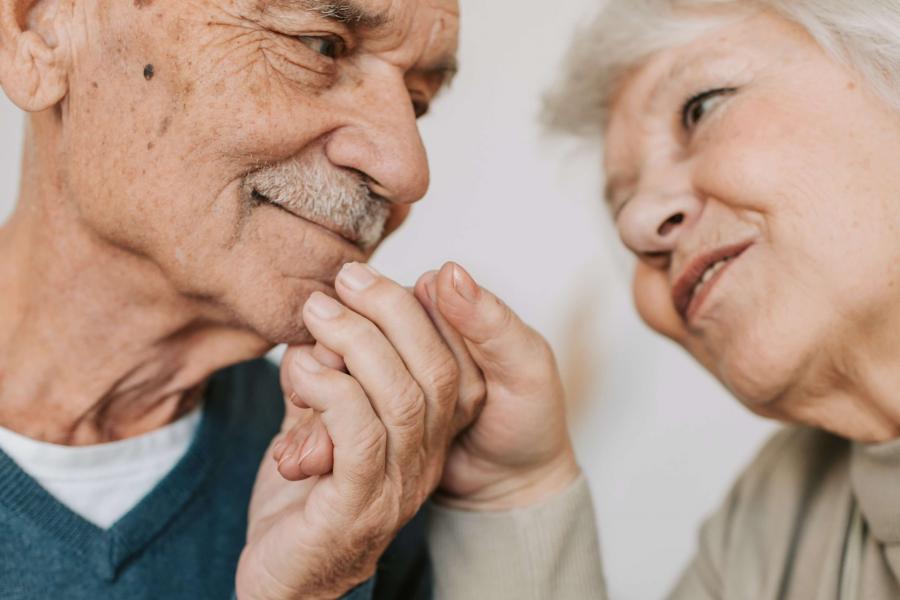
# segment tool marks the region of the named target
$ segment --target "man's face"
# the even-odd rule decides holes
[[[404,219],[411,205],[425,194],[430,176],[416,121],[452,73],[458,33],[457,0],[138,0],[124,2],[84,2],[71,23],[72,64],[69,92],[60,109],[63,187],[85,226],[99,237],[135,255],[151,259],[181,295],[202,300],[211,309],[210,317],[245,326],[272,342],[300,342],[306,339],[300,308],[315,290],[330,292],[336,272],[345,262],[366,259],[380,240]]]

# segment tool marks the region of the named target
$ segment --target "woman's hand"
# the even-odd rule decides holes
[[[562,385],[552,350],[540,335],[521,321],[505,304],[487,290],[480,288],[461,266],[449,262],[436,274],[426,274],[416,286],[417,296],[429,312],[465,372],[471,372],[466,363],[473,361],[484,378],[486,391],[483,407],[476,421],[460,435],[449,452],[440,487],[439,502],[458,508],[473,510],[505,510],[539,503],[568,487],[579,475],[567,428]]]
[[[461,375],[452,352],[413,293],[361,265],[346,265],[335,286],[342,303],[317,292],[304,308],[304,323],[318,342],[317,348],[292,348],[283,359],[282,378],[289,404],[283,435],[275,444],[279,461],[264,460],[251,501],[248,540],[238,567],[237,588],[239,599],[336,598],[374,574],[377,561],[398,530],[412,518],[440,481],[448,447],[462,425],[471,421],[484,385],[476,378],[474,392],[461,391]]]

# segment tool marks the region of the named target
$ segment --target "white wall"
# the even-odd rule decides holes
[[[463,0],[462,70],[450,93],[439,102],[422,127],[433,163],[433,187],[428,197],[415,211],[410,223],[385,245],[374,262],[380,270],[406,283],[450,258],[461,262],[547,336],[559,352],[569,388],[577,449],[594,491],[604,549],[605,567],[613,598],[641,600],[662,597],[695,547],[695,529],[704,515],[717,505],[740,466],[750,457],[771,426],[750,416],[680,351],[649,333],[636,319],[628,295],[629,262],[621,252],[600,205],[598,158],[590,153],[542,139],[536,121],[541,90],[551,83],[573,26],[596,9],[597,1],[583,0],[549,3],[544,0]],[[17,186],[21,118],[4,99],[0,109],[0,219],[10,210]]]

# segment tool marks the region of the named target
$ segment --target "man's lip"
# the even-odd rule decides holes
[[[726,259],[736,259],[751,246],[753,242],[742,242],[742,243],[726,246],[697,257],[692,261],[677,280],[672,290],[673,302],[677,312],[686,323],[689,319],[691,307],[695,308],[709,292],[718,278],[731,265],[727,265],[708,282],[697,298],[693,298],[693,290],[707,269],[719,261]]]
[[[359,241],[348,235],[344,231],[340,230],[321,222],[315,221],[304,215],[297,213],[286,206],[274,200],[254,189],[252,193],[254,200],[268,204],[284,211],[293,216],[313,225],[317,226],[336,237],[340,238],[344,242],[349,243],[358,248],[360,246]]]

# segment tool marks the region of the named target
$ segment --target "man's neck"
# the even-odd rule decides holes
[[[264,354],[269,346],[255,334],[226,323],[200,302],[180,296],[151,262],[109,245],[72,225],[71,219],[46,208],[50,204],[32,199],[21,204],[9,223],[0,230],[0,426],[42,441],[73,445],[100,443],[139,435],[172,422],[199,403],[199,391],[212,373],[226,366]]]

